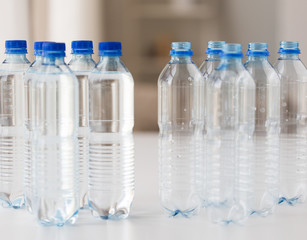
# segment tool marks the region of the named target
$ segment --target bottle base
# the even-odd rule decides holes
[[[19,197],[15,199],[12,202],[10,199],[10,195],[6,193],[0,193],[0,205],[4,208],[11,208],[18,209],[23,208],[25,204],[24,201],[24,197]]]
[[[279,205],[283,204],[287,204],[291,206],[295,206],[296,205],[304,202],[304,200],[303,196],[299,196],[291,198],[284,197],[280,197],[278,203]]]
[[[95,207],[94,206],[92,202],[90,205],[89,203],[89,207],[91,211],[91,213],[94,217],[98,217],[104,220],[119,220],[126,219],[129,215],[130,209],[126,208],[116,209],[117,208],[102,209],[98,209]]]
[[[52,226],[63,227],[65,225],[71,225],[75,224],[76,221],[78,217],[78,211],[77,211],[68,219],[38,219],[38,222],[43,226]]]
[[[252,210],[250,213],[251,216],[255,216],[266,217],[269,215],[270,215],[274,212],[274,208],[270,208],[272,209],[257,210]]]
[[[180,209],[175,210],[171,210],[167,208],[163,208],[165,209],[165,211],[169,217],[176,217],[181,216],[187,218],[189,218],[193,216],[198,215],[199,211],[199,208],[195,208],[186,210],[178,210]]]

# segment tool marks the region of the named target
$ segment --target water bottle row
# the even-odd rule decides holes
[[[0,203],[5,207],[21,208],[25,205],[41,224],[61,226],[67,222],[74,223],[80,208],[90,208],[93,215],[103,219],[128,217],[134,194],[134,144],[132,132],[134,123],[134,84],[132,76],[120,59],[121,54],[121,42],[99,42],[100,61],[96,65],[92,58],[93,46],[92,41],[72,41],[72,58],[67,66],[64,61],[65,53],[65,44],[52,42],[34,42],[35,61],[31,65],[26,57],[27,49],[26,41],[13,40],[5,42],[6,58],[0,66]]]
[[[171,60],[161,73],[158,81],[159,111],[158,123],[160,131],[159,142],[160,196],[163,207],[170,216],[182,215],[187,217],[197,214],[202,206],[211,220],[218,223],[244,222],[250,215],[266,216],[274,211],[277,204],[286,203],[291,206],[306,200],[307,176],[307,71],[299,57],[300,52],[298,42],[284,41],[280,42],[279,57],[274,68],[268,61],[268,43],[249,43],[246,64],[242,63],[242,48],[240,44],[229,44],[212,41],[208,43],[207,58],[201,66],[200,71],[190,58],[193,54],[190,42],[172,42]]]

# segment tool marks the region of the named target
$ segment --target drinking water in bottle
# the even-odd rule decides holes
[[[95,66],[95,62],[92,58],[93,50],[93,41],[72,41],[71,45],[72,51],[72,58],[68,65],[74,73],[78,80],[79,86],[79,128],[78,132],[79,148],[79,173],[80,201],[80,207],[83,208],[88,206],[88,145],[89,145],[88,138],[88,120],[89,122],[88,113],[88,79],[89,75]]]
[[[190,42],[173,42],[171,52],[170,50],[171,59],[159,76],[158,85],[158,122],[160,131],[159,138],[159,188],[161,203],[166,212],[170,216],[182,215],[185,217],[189,217],[198,213],[201,205],[199,194],[200,181],[201,139],[204,124],[203,117],[203,111],[204,81],[203,77],[191,58],[193,54]]]
[[[33,90],[34,83],[36,74],[35,74],[37,70],[42,63],[42,46],[44,42],[34,42],[34,50],[35,60],[30,66],[25,75],[24,79],[24,83],[25,105],[24,104],[25,112],[25,118],[24,139],[25,143],[24,156],[24,188],[25,204],[28,211],[32,213],[32,201],[33,197],[32,186],[32,170],[33,172],[32,163],[33,145],[32,141],[33,135],[33,126],[34,122],[32,118],[34,116],[33,112],[35,104],[33,101],[35,97],[35,94]]]
[[[269,62],[268,59],[269,53],[267,49],[269,44],[265,43],[249,43],[247,53],[248,59],[245,66],[254,79],[256,86],[256,103],[254,140],[253,175],[253,202],[251,202],[251,214],[255,214],[265,216],[273,212],[275,206],[278,202],[279,194],[279,143],[280,121],[280,80],[277,73]]]
[[[126,218],[129,214],[131,205],[134,195],[134,142],[133,138],[134,114],[134,83],[133,78],[129,71],[122,62],[120,58],[122,54],[120,42],[100,42],[99,47],[100,60],[91,74],[89,78],[89,127],[90,131],[89,142],[89,205],[93,215],[105,219],[119,219]]]
[[[281,118],[280,127],[281,125],[280,142],[280,194],[279,203],[287,202],[291,206],[306,201],[307,181],[307,106],[306,102],[307,94],[307,72],[306,68],[299,58],[300,51],[298,42],[292,41],[281,41],[279,50],[280,56],[275,66],[280,76],[281,82],[281,105],[280,109]]]
[[[50,43],[43,43],[43,62],[37,71],[34,83],[35,100],[34,117],[33,136],[34,154],[32,155],[33,171],[33,192],[32,211],[40,223],[44,225],[52,225],[63,226],[66,222],[74,223],[77,217],[80,199],[78,193],[79,189],[78,168],[79,159],[78,148],[78,129],[79,125],[78,120],[79,115],[78,111],[79,107],[78,96],[78,81],[64,61],[65,53],[65,43]]]
[[[224,41],[209,41],[208,43],[208,47],[206,51],[207,55],[207,59],[204,61],[200,67],[200,70],[204,78],[205,82],[204,94],[203,98],[205,102],[206,98],[206,83],[208,80],[208,78],[213,71],[219,66],[221,60],[220,55],[222,51],[222,47],[224,46],[226,42]],[[206,207],[206,157],[206,126],[205,124],[203,131],[204,129],[203,136],[201,146],[202,147],[201,168],[201,180],[200,195],[203,207]],[[203,118],[205,121],[206,117],[206,110],[204,107],[204,114]]]
[[[237,223],[241,223],[246,220],[249,214],[249,204],[252,194],[251,184],[252,158],[252,137],[254,130],[255,108],[255,84],[253,79],[242,63],[242,48],[240,44],[225,44],[221,56],[221,62],[219,66],[209,77],[207,84],[206,118],[207,134],[206,138],[207,144],[207,161],[206,165],[207,169],[207,192],[206,190],[207,207],[206,211],[211,221],[222,224]]]
[[[30,64],[30,63],[26,57],[27,49],[26,41],[20,40],[7,40],[5,43],[5,49],[6,57],[0,67],[0,204],[5,207],[21,208],[24,204],[23,177],[24,145],[24,74]]]

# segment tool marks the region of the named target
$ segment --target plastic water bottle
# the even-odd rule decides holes
[[[80,192],[80,207],[83,208],[88,206],[88,144],[89,144],[88,139],[88,120],[89,122],[88,113],[88,78],[90,73],[95,66],[95,62],[92,58],[93,50],[93,45],[92,41],[74,41],[71,43],[72,53],[72,58],[68,65],[77,77],[79,85],[79,129],[78,133],[79,147],[79,176],[80,184],[79,182]]]
[[[162,205],[166,212],[170,216],[182,215],[185,217],[189,217],[198,213],[201,205],[199,194],[200,175],[201,139],[204,123],[203,118],[203,106],[204,80],[199,70],[193,62],[191,58],[193,54],[190,42],[172,42],[172,49],[170,53],[171,59],[159,76],[158,85],[158,122],[160,131],[159,138],[159,163],[160,197]]]
[[[24,137],[25,141],[24,160],[24,186],[25,204],[28,211],[32,213],[32,201],[33,197],[32,186],[32,170],[33,172],[32,163],[32,159],[33,149],[34,145],[32,144],[33,132],[33,127],[34,121],[33,121],[35,101],[34,103],[33,101],[35,97],[35,93],[33,90],[34,83],[37,70],[42,63],[42,46],[44,42],[34,42],[34,52],[35,58],[34,62],[30,66],[30,67],[27,71],[24,78],[25,108],[25,120]]]
[[[248,59],[245,66],[255,80],[256,88],[256,103],[255,122],[254,145],[253,188],[254,200],[251,205],[251,214],[257,214],[262,216],[266,216],[274,211],[275,206],[278,202],[279,194],[279,143],[280,121],[280,80],[276,72],[268,60],[269,53],[267,49],[269,45],[266,43],[249,43],[247,53]]]
[[[219,66],[221,60],[220,55],[222,51],[222,47],[224,46],[226,42],[224,41],[209,41],[207,51],[206,49],[207,58],[202,64],[200,67],[201,72],[204,77],[205,83],[205,88],[206,90],[206,83],[208,80],[209,75]],[[202,138],[203,143],[201,145],[202,149],[201,174],[201,183],[200,194],[202,202],[202,206],[206,208],[206,157],[206,126],[204,126],[203,140]],[[204,114],[203,118],[205,121],[206,117],[206,110],[204,107]],[[205,89],[204,92],[204,96],[203,98],[205,101],[206,97],[206,91]]]
[[[78,119],[79,115],[78,110],[78,81],[64,61],[65,53],[65,43],[43,43],[43,62],[37,71],[37,77],[34,84],[35,100],[33,136],[34,152],[32,159],[33,167],[33,197],[32,208],[33,213],[41,224],[62,226],[67,222],[74,223],[77,217],[80,201],[78,191],[78,165],[79,161],[78,146]]]
[[[298,42],[288,41],[281,41],[279,50],[280,56],[275,67],[280,76],[281,82],[281,115],[280,154],[280,175],[281,179],[280,188],[280,196],[279,203],[286,202],[290,205],[294,205],[297,203],[301,203],[306,200],[307,182],[307,125],[307,106],[306,102],[307,94],[307,71],[304,65],[299,58],[300,50],[298,47]]]
[[[0,67],[0,204],[5,207],[21,208],[24,204],[23,177],[24,145],[24,90],[24,74],[30,64],[30,63],[26,57],[27,49],[26,41],[20,40],[9,40],[5,42],[5,49],[6,57]]]
[[[134,142],[133,138],[134,114],[134,83],[133,78],[129,71],[121,61],[120,56],[122,55],[120,42],[100,42],[99,49],[100,61],[95,68],[89,78],[89,126],[90,130],[89,145],[89,206],[94,216],[98,216],[103,219],[119,219],[126,218],[129,214],[131,205],[134,195]]]
[[[221,56],[221,64],[210,76],[207,83],[206,119],[207,129],[207,190],[207,214],[212,221],[217,223],[226,224],[234,222],[241,223],[246,220],[249,214],[249,203],[252,196],[251,182],[252,172],[252,136],[254,131],[255,109],[255,84],[253,79],[242,63],[242,48],[240,44],[225,44],[223,47],[223,52]]]

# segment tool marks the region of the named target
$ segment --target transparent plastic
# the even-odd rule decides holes
[[[33,136],[34,154],[32,155],[33,177],[33,194],[32,209],[33,213],[41,224],[62,226],[66,223],[74,223],[76,220],[80,202],[78,190],[78,164],[79,160],[78,147],[78,81],[69,68],[64,62],[64,57],[56,57],[50,56],[44,58],[42,63],[37,71],[32,90],[31,91],[35,93],[33,114],[30,118],[34,119]]]
[[[201,139],[204,124],[203,119],[203,106],[204,80],[199,70],[193,62],[189,54],[191,43],[172,43],[173,53],[170,61],[160,74],[158,82],[158,122],[160,131],[159,138],[159,188],[161,204],[169,216],[181,215],[185,217],[189,217],[198,213],[201,205],[199,194],[200,175]]]
[[[215,223],[228,224],[233,222],[238,223],[242,223],[248,218],[249,212],[249,205],[252,195],[251,181],[252,173],[252,136],[254,131],[255,109],[255,84],[253,79],[242,63],[241,45],[237,44],[226,44],[223,49],[223,53],[220,66],[212,73],[207,82],[206,120],[207,128],[207,146],[206,153],[207,159],[206,163],[207,171],[207,213],[210,219]]]
[[[89,97],[88,92],[88,79],[89,75],[96,65],[93,59],[91,54],[73,54],[71,60],[68,64],[70,68],[74,73],[78,80],[79,86],[79,127],[78,131],[79,151],[79,170],[80,204],[80,208],[88,207],[88,158],[89,147],[88,133],[89,135],[88,123],[89,119],[88,114],[88,101]]]
[[[219,65],[221,60],[220,55],[222,51],[222,47],[225,45],[225,41],[209,41],[207,51],[206,49],[207,56],[206,60],[202,63],[200,67],[200,71],[202,74],[204,78],[204,94],[203,99],[206,99],[206,84],[210,75]],[[201,182],[200,195],[202,202],[202,206],[206,208],[206,153],[206,123],[203,129],[204,130],[203,135],[201,146],[202,148],[201,153],[202,151],[201,164]],[[204,114],[203,118],[205,122],[206,116],[206,108],[204,108]]]
[[[306,97],[307,99],[307,72],[306,68],[299,58],[298,53],[290,53],[298,50],[298,42],[281,42],[281,50],[283,50],[275,66],[275,67],[279,74],[281,81],[281,123],[280,146],[280,194],[279,203],[287,203],[290,205],[294,205],[298,203],[302,203],[306,200],[307,180],[307,110]]]
[[[249,46],[248,59],[245,66],[254,79],[256,86],[256,104],[255,121],[254,146],[253,187],[253,201],[250,206],[251,208],[251,214],[256,214],[262,216],[266,216],[272,213],[278,201],[279,195],[279,143],[280,121],[280,80],[277,73],[269,62],[267,56],[268,54],[267,49],[268,45],[265,43],[250,43]]]
[[[35,60],[30,66],[25,75],[24,79],[25,113],[25,118],[24,139],[25,143],[24,156],[24,189],[25,205],[27,210],[31,213],[32,211],[33,192],[32,185],[32,156],[34,148],[33,141],[32,143],[33,137],[33,121],[31,117],[33,114],[33,110],[34,110],[33,106],[35,106],[34,100],[35,94],[33,91],[33,86],[35,74],[37,70],[42,63],[42,56],[36,56]]]
[[[121,61],[119,56],[102,56],[99,62],[89,78],[89,126],[90,130],[89,143],[89,205],[93,215],[105,219],[122,219],[128,217],[134,194],[135,179],[134,174],[134,141],[133,137],[134,115],[134,83],[132,75]]]
[[[6,58],[0,67],[0,204],[4,207],[9,207],[18,208],[23,207],[24,203],[23,178],[23,164],[24,158],[23,154],[24,150],[24,131],[23,127],[24,123],[24,74],[30,64],[25,54],[7,54]]]

